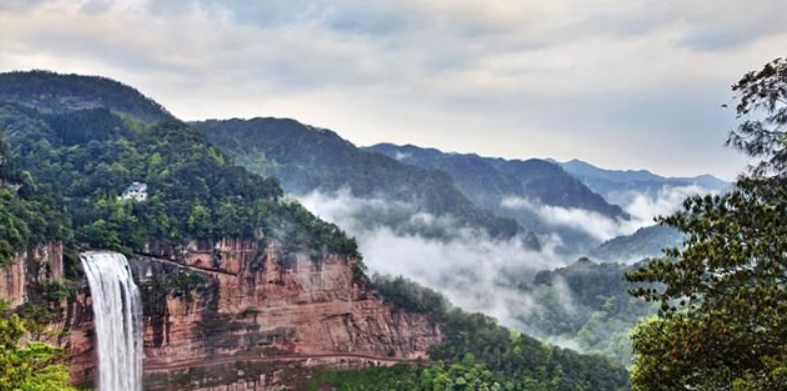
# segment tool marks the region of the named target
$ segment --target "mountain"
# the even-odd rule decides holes
[[[110,79],[96,76],[68,75],[45,71],[32,71],[28,72],[18,72],[0,73],[0,102],[15,102],[35,109],[43,113],[58,113],[95,108],[106,108],[117,113],[131,116],[138,120],[149,123],[174,118],[171,114],[161,105],[131,87]]]
[[[442,311],[427,303],[408,310],[408,301],[425,297],[417,287],[388,287],[378,292],[366,276],[356,244],[336,226],[320,220],[299,205],[286,199],[277,179],[257,176],[237,165],[193,126],[168,117],[156,122],[146,111],[139,119],[121,103],[133,100],[134,96],[93,96],[83,91],[100,90],[104,79],[77,76],[72,93],[65,81],[57,86],[58,96],[76,97],[65,105],[41,102],[50,85],[21,87],[10,102],[0,102],[0,128],[7,133],[8,147],[1,145],[0,223],[0,250],[11,250],[0,269],[0,299],[12,304],[7,310],[21,315],[31,333],[27,338],[61,345],[77,382],[96,377],[95,333],[91,294],[77,255],[79,251],[111,249],[126,255],[133,275],[142,293],[145,385],[149,390],[272,389],[297,388],[315,372],[390,365],[403,361],[428,374],[449,366],[456,369],[439,377],[451,382],[467,381],[456,373],[465,364],[469,375],[481,372],[492,382],[520,389],[531,387],[568,391],[583,387],[601,390],[617,390],[630,387],[625,369],[604,359],[550,346],[497,325],[494,319],[453,309]],[[147,185],[148,197],[131,201],[120,196],[134,181]],[[430,170],[410,168],[410,173],[430,180]],[[4,203],[16,196],[27,204]],[[394,161],[390,169],[398,173],[402,164]]]
[[[513,220],[497,216],[477,206],[460,191],[452,177],[441,171],[412,166],[380,154],[361,150],[332,131],[305,125],[291,119],[257,118],[249,120],[234,120],[196,122],[192,124],[205,133],[209,141],[218,147],[236,163],[261,176],[278,178],[288,193],[305,194],[313,191],[334,192],[347,187],[356,198],[377,198],[415,205],[416,211],[424,211],[436,216],[453,216],[461,226],[485,229],[491,236],[508,238],[525,231]],[[407,225],[412,213],[401,216],[381,216],[374,218],[379,221],[385,220],[387,225],[395,228]],[[529,233],[529,244],[536,246],[538,241]]]
[[[363,149],[381,153],[406,163],[426,168],[447,172],[473,201],[490,208],[499,208],[502,200],[507,197],[520,197],[546,205],[567,208],[578,208],[598,213],[611,218],[625,217],[625,213],[619,206],[611,205],[557,165],[547,161],[537,159],[521,160],[481,157],[475,154],[446,153],[433,148],[423,148],[412,145],[399,146],[394,144],[382,143]]]
[[[580,180],[596,192],[600,194],[609,202],[617,204],[626,204],[630,194],[635,193],[656,194],[666,187],[677,187],[696,186],[707,191],[722,192],[730,187],[729,183],[710,175],[703,175],[695,177],[664,177],[645,170],[612,170],[600,168],[583,161],[575,159],[564,163],[559,163],[563,169]]]
[[[644,258],[660,256],[665,248],[682,247],[682,243],[684,239],[684,235],[677,230],[671,227],[662,225],[653,226],[641,228],[631,235],[626,235],[617,237],[605,242],[590,252],[590,256],[603,261],[612,262],[625,262],[638,261]]]
[[[599,218],[604,218],[611,221],[628,219],[628,215],[618,206],[610,204],[556,164],[539,159],[517,160],[483,157],[473,154],[446,153],[433,148],[423,148],[412,145],[401,146],[384,143],[365,148],[366,151],[377,152],[411,165],[448,173],[468,197],[476,203],[497,214],[514,218],[522,225],[543,236],[551,238],[556,234],[560,237],[559,251],[580,256],[586,250],[599,244],[598,239],[581,227],[571,226],[551,220],[549,215],[555,213],[590,213]]]

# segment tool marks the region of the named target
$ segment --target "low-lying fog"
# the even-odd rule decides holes
[[[336,224],[356,238],[370,272],[405,277],[437,290],[447,296],[452,303],[468,311],[481,312],[499,319],[502,324],[520,329],[522,325],[515,319],[540,310],[539,298],[524,294],[514,288],[517,282],[528,281],[537,271],[565,266],[576,261],[576,257],[563,256],[554,249],[564,240],[556,234],[541,236],[542,250],[536,251],[524,248],[522,237],[506,240],[492,239],[485,233],[478,230],[457,227],[453,219],[434,216],[423,212],[414,204],[377,198],[356,198],[347,189],[331,193],[312,192],[297,198],[304,206],[323,219]],[[626,196],[630,202],[622,207],[632,216],[629,220],[613,219],[594,212],[540,205],[521,198],[506,198],[501,202],[505,208],[527,208],[535,212],[548,226],[572,228],[589,234],[600,243],[617,236],[631,234],[641,227],[652,225],[654,217],[675,212],[687,196],[706,192],[702,188],[691,186],[663,189],[655,194],[633,193]],[[573,301],[568,289],[560,289],[560,281],[552,285],[558,291],[560,304],[570,311]],[[432,229],[449,234],[438,237],[416,233]],[[399,229],[403,226],[415,227],[419,230]],[[564,345],[575,347],[568,340]]]

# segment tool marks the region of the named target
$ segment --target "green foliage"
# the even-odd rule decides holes
[[[207,143],[201,133],[178,121],[167,121],[149,126],[130,120],[122,120],[104,108],[47,116],[10,104],[0,105],[0,125],[9,128],[9,140],[21,166],[30,171],[39,183],[39,187],[63,199],[72,221],[77,240],[91,247],[128,252],[140,249],[152,239],[178,242],[189,239],[214,239],[225,236],[255,237],[260,233],[267,238],[284,243],[290,253],[306,251],[316,258],[326,251],[358,256],[356,244],[337,227],[317,219],[297,203],[280,201],[283,192],[275,179],[263,179],[227,162],[222,153]],[[134,181],[147,183],[150,197],[145,202],[123,201],[117,197]]]
[[[450,365],[442,363],[425,368],[402,363],[391,367],[375,367],[357,371],[343,372],[321,372],[311,378],[308,383],[307,389],[311,391],[319,390],[326,386],[334,387],[338,391],[447,391],[451,390],[474,391],[498,391],[503,389],[501,384],[497,382],[493,373],[473,361],[471,356],[462,362]]]
[[[505,390],[618,390],[628,387],[628,372],[621,366],[614,364],[602,356],[584,355],[568,350],[546,345],[531,337],[514,333],[504,327],[497,325],[494,319],[478,314],[468,314],[455,310],[449,313],[446,321],[444,342],[435,346],[430,349],[430,358],[437,360],[460,361],[468,353],[494,373]]]
[[[642,287],[632,291],[635,296],[661,303],[658,319],[642,324],[634,335],[635,367],[632,377],[635,390],[771,390],[784,389],[787,380],[787,287],[784,282],[787,271],[784,255],[787,251],[787,142],[783,129],[787,121],[787,62],[779,58],[759,72],[748,74],[732,88],[739,94],[738,114],[744,121],[730,137],[730,144],[760,161],[752,170],[751,176],[739,178],[733,191],[721,196],[692,197],[684,202],[684,210],[662,220],[686,234],[685,248],[669,250],[664,258],[655,260],[646,267],[628,274],[629,281],[658,283],[657,287]]]
[[[636,300],[628,295],[627,290],[630,286],[622,275],[632,267],[620,264],[606,263],[599,264],[583,258],[566,267],[538,272],[532,279],[515,280],[513,287],[534,304],[516,312],[516,308],[510,308],[510,315],[515,318],[524,330],[542,339],[555,341],[561,344],[573,345],[585,352],[607,356],[623,366],[631,366],[631,347],[629,335],[641,318],[653,315],[656,311],[655,305]]]
[[[426,314],[432,319],[440,320],[445,319],[450,308],[450,304],[440,293],[399,276],[394,278],[388,276],[374,275],[372,281],[375,290],[379,292],[386,302],[401,310],[408,312]]]
[[[64,215],[57,209],[56,204],[48,194],[36,191],[29,174],[20,170],[15,159],[11,155],[1,132],[0,135],[0,268],[12,260],[15,252],[49,240],[61,240],[69,237],[70,231]],[[13,189],[19,185],[19,192]]]
[[[4,316],[0,316],[0,391],[75,391],[69,384],[69,372],[66,366],[58,364],[61,358],[62,350],[41,343],[31,342],[24,346],[20,346],[19,342],[25,332],[24,322],[15,314],[5,314],[4,307],[0,302],[0,311]]]

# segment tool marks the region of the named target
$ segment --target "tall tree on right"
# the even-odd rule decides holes
[[[741,124],[730,134],[727,144],[751,157],[754,162],[746,175],[739,177],[733,190],[723,195],[696,197],[685,200],[682,211],[661,220],[687,234],[683,249],[671,249],[645,267],[627,274],[628,281],[642,285],[630,291],[635,297],[662,303],[658,317],[640,325],[633,335],[634,361],[632,383],[634,391],[679,390],[787,390],[787,133],[787,61],[780,58],[765,65],[760,71],[748,73],[732,87],[737,103],[736,110]]]

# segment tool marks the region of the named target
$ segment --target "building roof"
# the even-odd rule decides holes
[[[137,182],[135,182],[128,186],[128,188],[124,191],[127,192],[135,192],[146,191],[147,187],[147,185],[143,183]]]

